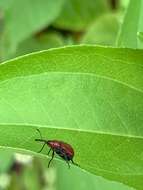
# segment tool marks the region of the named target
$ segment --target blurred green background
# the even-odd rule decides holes
[[[95,44],[115,47],[119,29],[122,22],[125,11],[128,5],[129,0],[0,0],[0,62],[29,53],[41,50],[69,45],[82,44]],[[88,173],[74,166],[69,170],[66,163],[62,162],[54,161],[49,169],[47,167],[47,160],[24,155],[15,154],[9,150],[0,149],[0,189],[5,190],[83,190],[110,190],[114,189],[119,190],[126,190],[133,189],[124,185],[106,180]]]
[[[128,4],[128,0],[60,0],[26,0],[22,1],[18,0],[0,0],[0,60],[2,61],[21,55],[29,53],[36,51],[68,45],[81,44],[94,44],[115,46],[118,31]]]

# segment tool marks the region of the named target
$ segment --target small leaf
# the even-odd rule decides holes
[[[12,165],[14,161],[14,156],[12,151],[4,149],[0,149],[0,167],[1,165],[0,170],[0,174],[3,173],[9,172],[8,171]]]
[[[55,32],[49,32],[38,36],[36,36],[29,38],[21,43],[19,45],[15,54],[14,55],[15,57],[21,55],[23,55],[27,53],[31,53],[37,51],[39,51],[51,48],[58,47],[64,45],[64,40],[60,34]]]
[[[106,14],[101,17],[98,18],[95,23],[92,24],[84,35],[82,41],[82,43],[93,44],[108,45],[113,46],[115,45],[115,41],[116,39],[119,26],[119,22],[117,16],[118,15],[112,14]]]
[[[81,0],[67,0],[69,1],[65,1],[65,5],[64,5],[60,15],[58,17],[54,23],[54,27],[55,26],[59,28],[65,29],[73,31],[80,31],[84,30],[93,22],[94,22],[97,17],[105,12],[107,12],[109,9],[107,0]]]

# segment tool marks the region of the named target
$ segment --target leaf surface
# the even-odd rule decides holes
[[[142,50],[107,48],[92,46],[75,46],[50,50],[32,54],[11,60],[0,65],[0,130],[1,134],[0,145],[5,147],[9,147],[36,152],[40,149],[41,145],[33,140],[40,137],[35,128],[40,128],[42,134],[45,139],[57,139],[67,142],[73,146],[75,151],[75,156],[74,160],[84,169],[90,172],[104,177],[111,180],[118,181],[138,189],[142,189],[143,172],[143,138],[143,119],[142,115],[143,111],[143,65],[142,67],[143,54]],[[48,150],[46,149],[42,152],[46,155]]]

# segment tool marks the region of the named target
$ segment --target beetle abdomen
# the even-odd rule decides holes
[[[70,160],[72,159],[74,155],[74,151],[72,147],[70,147],[72,146],[64,142],[55,140],[51,140],[53,141],[48,141],[48,145],[59,155],[63,157],[65,156],[66,157]]]
[[[54,149],[57,154],[65,160],[70,161],[73,157],[73,155],[68,154],[65,150],[60,147]]]

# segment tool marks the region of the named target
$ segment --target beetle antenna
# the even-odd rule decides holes
[[[36,131],[37,130],[39,134],[41,139],[42,139],[42,135],[39,129],[37,127]]]
[[[47,143],[47,140],[43,139],[41,133],[39,129],[36,129],[38,132],[40,136],[40,139],[35,139],[35,141],[37,141]]]

